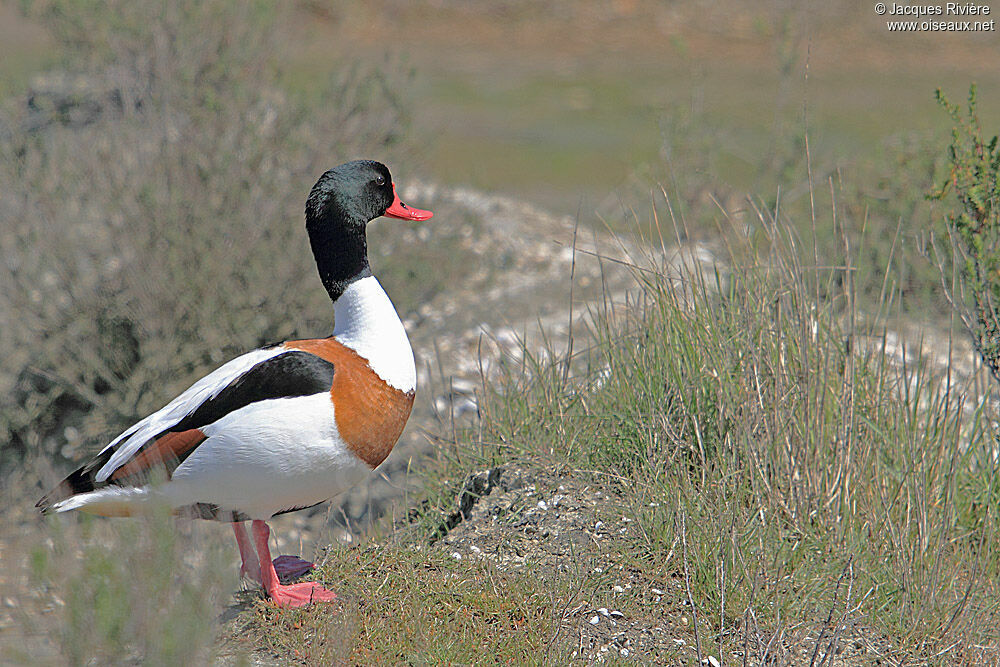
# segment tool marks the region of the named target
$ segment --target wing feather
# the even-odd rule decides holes
[[[229,362],[200,380],[164,407],[126,430],[93,458],[71,474],[55,489],[40,500],[37,506],[44,510],[70,508],[63,500],[111,485],[133,487],[144,485],[154,469],[162,469],[169,479],[176,467],[212,437],[202,430],[243,408],[260,402],[326,393],[332,389],[335,368],[332,362],[310,352],[283,346],[275,346],[250,352]]]
[[[107,452],[113,452],[96,474],[95,481],[104,483],[118,467],[123,465],[142,447],[159,434],[170,429],[188,415],[194,412],[204,403],[214,398],[236,380],[259,364],[287,352],[285,348],[278,346],[254,350],[235,358],[199,380],[162,408],[135,424],[116,438],[96,456],[100,458]]]

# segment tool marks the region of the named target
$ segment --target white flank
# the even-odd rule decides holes
[[[357,352],[381,378],[391,386],[404,392],[415,390],[416,378],[415,365],[412,350],[404,328],[389,298],[375,277],[371,276],[352,283],[335,303],[335,322],[334,337],[341,343]]]
[[[367,465],[349,450],[336,432],[333,405],[327,392],[322,394],[260,401],[235,411],[203,429],[208,438],[174,470],[170,481],[136,488],[110,486],[63,500],[52,507],[57,512],[72,510],[119,513],[142,512],[158,506],[178,508],[197,503],[214,504],[225,510],[238,510],[251,518],[264,520],[281,511],[313,505],[335,497],[363,480],[371,472]]]
[[[209,437],[173,471],[171,480],[158,489],[172,506],[181,506],[195,502],[212,503],[224,508],[241,510],[252,518],[265,519],[280,511],[313,505],[336,496],[364,479],[370,471],[366,464],[349,450],[336,431],[333,405],[328,392],[306,396],[266,400],[252,404],[227,415],[203,430]]]
[[[195,410],[204,402],[214,397],[235,379],[263,361],[290,351],[280,345],[272,348],[253,350],[230,361],[199,380],[161,409],[138,422],[113,440],[103,451],[122,442],[121,446],[100,470],[96,476],[96,482],[105,482],[116,469],[127,462],[137,450],[151,438],[173,425]]]

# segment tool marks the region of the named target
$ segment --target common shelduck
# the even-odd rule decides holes
[[[305,509],[332,498],[358,483],[385,460],[403,430],[413,404],[416,380],[414,358],[407,335],[390,299],[372,273],[367,256],[366,225],[381,215],[416,221],[429,219],[433,214],[401,203],[387,167],[376,161],[352,161],[325,172],[311,190],[305,206],[306,227],[320,277],[334,304],[334,331],[329,338],[287,341],[242,354],[204,377],[158,411],[130,427],[36,504],[44,511],[80,510],[105,516],[129,516],[156,505],[170,507],[175,513],[232,523],[242,559],[241,574],[261,583],[275,605],[294,607],[335,598],[334,593],[313,582],[281,585],[278,573],[298,574],[312,568],[312,564],[288,555],[270,560],[268,519],[282,513]],[[243,522],[252,521],[253,543]]]

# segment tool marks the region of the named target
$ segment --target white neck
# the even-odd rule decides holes
[[[395,388],[407,392],[415,390],[416,376],[413,354],[404,328],[389,298],[375,277],[370,276],[351,283],[334,304],[335,314],[334,337],[341,343],[357,352],[382,379]]]

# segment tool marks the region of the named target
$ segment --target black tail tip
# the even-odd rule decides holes
[[[53,512],[55,504],[73,495],[71,488],[68,488],[65,481],[38,500],[34,507],[43,514],[49,514]]]
[[[35,505],[35,507],[41,514],[46,515],[52,512],[53,503],[50,497],[46,495],[39,500]]]

